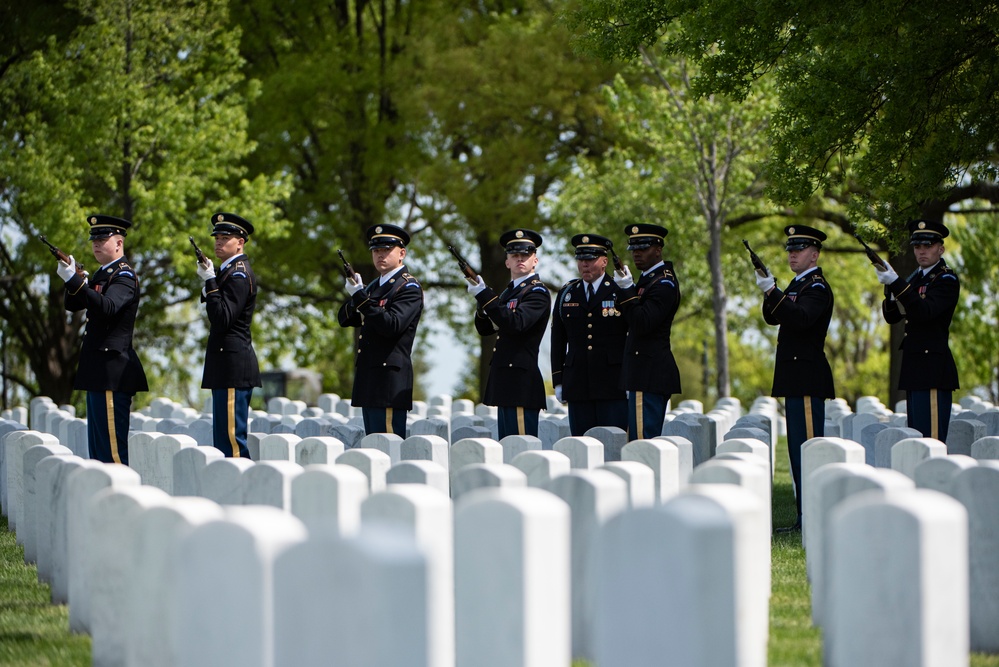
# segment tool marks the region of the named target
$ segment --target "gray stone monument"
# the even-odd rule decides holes
[[[885,665],[960,665],[968,663],[968,584],[965,573],[968,555],[966,518],[961,506],[942,494],[926,489],[886,495],[866,492],[843,502],[831,516],[830,537],[828,620],[824,634],[824,664],[833,667],[881,667]]]
[[[569,664],[571,659],[570,614],[570,511],[566,503],[539,489],[506,489],[475,490],[466,495],[455,510],[455,580],[457,664],[481,667],[546,667]],[[554,452],[524,452],[519,457]]]

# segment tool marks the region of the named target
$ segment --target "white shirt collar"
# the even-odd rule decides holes
[[[384,275],[379,277],[379,285],[381,286],[388,282],[394,276],[403,269],[403,265],[401,265],[394,270]]]
[[[514,289],[521,284],[526,280],[534,275],[533,273],[516,279],[512,281]]]
[[[240,253],[234,256],[233,256],[226,260],[220,265],[219,270],[220,272],[226,268],[231,262],[238,258],[243,256],[245,253]]]
[[[642,272],[641,275],[644,276],[649,274],[653,272],[657,269],[665,264],[664,260],[660,260],[657,264]]]
[[[808,274],[818,269],[818,265],[810,268],[803,271],[795,277],[795,279],[799,279],[803,278]]]
[[[923,269],[921,267],[920,271],[921,271],[923,276],[925,276],[929,274],[940,262],[940,260],[938,260],[935,264],[930,267]]]

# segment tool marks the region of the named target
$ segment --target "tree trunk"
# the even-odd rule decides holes
[[[905,391],[899,389],[899,383],[902,355],[900,346],[903,339],[905,322],[904,320],[890,327],[889,342],[890,349],[889,384],[888,389],[889,403],[887,407],[893,410],[898,402],[905,399]],[[914,255],[909,247],[905,246],[900,254],[891,257],[890,262],[898,275],[904,279],[910,275],[917,267]]]
[[[478,271],[485,282],[497,295],[503,291],[510,280],[509,270],[505,266],[506,253],[498,242],[498,237],[490,233],[479,233],[478,242],[482,265]],[[478,377],[479,397],[480,402],[485,394],[485,389],[496,339],[495,335],[480,337],[479,373]]]
[[[709,263],[713,293],[712,304],[717,374],[716,381],[717,398],[730,396],[729,356],[727,338],[727,296],[721,262],[721,235],[722,227],[721,220],[716,217],[708,222],[710,238]]]

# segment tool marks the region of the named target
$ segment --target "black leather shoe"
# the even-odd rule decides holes
[[[801,519],[799,516],[794,525],[787,527],[781,527],[776,529],[775,532],[777,534],[783,534],[801,531]]]

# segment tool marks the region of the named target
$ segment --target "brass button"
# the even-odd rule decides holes
[[[592,328],[592,323],[589,323],[587,326],[587,328]]]
[[[592,334],[591,334],[587,336],[587,339],[590,340],[592,339]]]
[[[589,346],[588,345],[587,350],[591,350],[593,349],[592,346]]]
[[[591,312],[589,313],[587,313],[587,317],[592,317],[593,315],[593,313]]]

